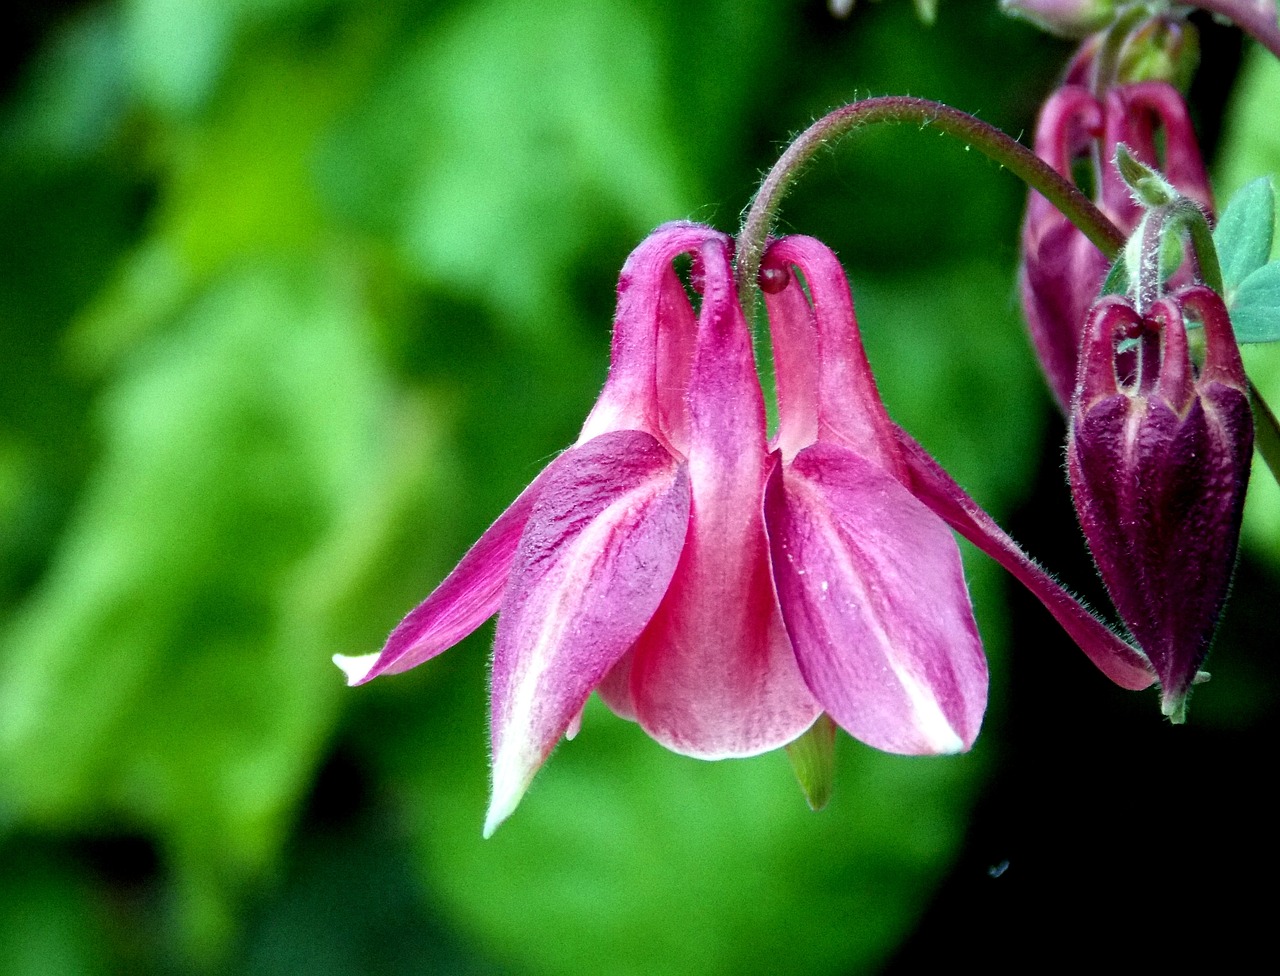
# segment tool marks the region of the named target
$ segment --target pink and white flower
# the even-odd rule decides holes
[[[380,654],[336,659],[353,685],[413,667],[452,646],[497,612],[491,699],[493,786],[485,836],[509,816],[560,737],[572,733],[591,691],[675,752],[710,759],[755,755],[793,742],[825,711],[852,735],[877,748],[910,755],[966,751],[978,733],[988,694],[986,667],[951,527],[971,539],[1027,585],[1103,671],[1124,687],[1143,688],[1154,680],[1149,665],[1036,566],[909,436],[887,418],[860,342],[847,282],[833,254],[812,238],[784,237],[767,250],[761,278],[771,319],[779,398],[780,430],[770,443],[750,332],[733,282],[733,240],[704,226],[677,222],[658,229],[630,255],[620,277],[609,378],[575,445],[554,460],[480,539],[439,587],[394,630]],[[672,263],[690,254],[697,312]]]

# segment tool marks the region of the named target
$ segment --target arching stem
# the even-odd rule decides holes
[[[806,164],[822,149],[858,128],[877,123],[914,123],[922,129],[931,126],[975,148],[1011,172],[1051,202],[1110,260],[1116,259],[1126,243],[1124,234],[1074,185],[1028,149],[998,129],[965,112],[934,101],[907,96],[883,96],[849,104],[823,117],[798,136],[770,170],[747,212],[738,238],[735,271],[740,299],[747,308],[753,307],[761,259],[781,200]],[[1251,385],[1259,449],[1273,476],[1280,482],[1280,425],[1258,390]],[[1232,17],[1244,5],[1224,1],[1199,4],[1206,9]],[[1260,34],[1237,21],[1256,38]],[[1275,50],[1280,53],[1280,35]]]
[[[885,96],[859,101],[836,110],[816,122],[793,141],[764,180],[747,213],[739,235],[736,268],[739,293],[744,300],[754,294],[761,259],[779,204],[802,169],[821,149],[860,127],[880,123],[913,123],[922,128],[933,127],[978,150],[1013,173],[1055,205],[1103,252],[1114,256],[1124,246],[1124,236],[1077,187],[1032,152],[1000,130],[964,112],[941,103],[908,96]]]

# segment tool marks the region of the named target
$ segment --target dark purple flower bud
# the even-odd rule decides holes
[[[1099,159],[1103,170],[1093,176],[1096,203],[1126,235],[1134,232],[1143,213],[1113,165],[1117,145],[1123,142],[1140,162],[1162,171],[1176,189],[1212,212],[1212,194],[1185,103],[1175,88],[1163,82],[1145,82],[1115,86],[1100,101],[1083,85],[1064,85],[1046,101],[1037,128],[1034,151],[1067,179]],[[1034,192],[1029,197],[1022,233],[1021,293],[1031,337],[1052,391],[1064,410],[1070,404],[1077,371],[1077,359],[1085,315],[1098,296],[1110,263],[1053,205]],[[1187,283],[1186,277],[1175,276],[1171,286]],[[1157,149],[1163,132],[1163,156]]]
[[[1067,450],[1069,476],[1080,524],[1114,604],[1160,679],[1165,714],[1181,722],[1188,691],[1209,648],[1234,568],[1254,433],[1244,371],[1223,300],[1208,288],[1194,285],[1155,302],[1145,317],[1126,299],[1111,296],[1097,303],[1087,316]],[[1197,372],[1189,356],[1184,314],[1203,323],[1206,357]]]

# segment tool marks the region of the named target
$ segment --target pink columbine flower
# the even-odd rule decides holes
[[[1212,194],[1186,104],[1175,88],[1165,82],[1150,81],[1114,86],[1101,100],[1080,84],[1063,85],[1046,101],[1037,125],[1034,151],[1069,180],[1076,164],[1100,161],[1102,173],[1096,175],[1095,203],[1126,235],[1135,231],[1143,213],[1114,166],[1116,146],[1123,142],[1142,163],[1160,170],[1176,189],[1212,213]],[[1054,395],[1065,412],[1070,405],[1077,372],[1077,359],[1086,314],[1097,298],[1107,274],[1110,262],[1069,220],[1039,194],[1031,192],[1023,225],[1021,287],[1023,305],[1034,346]],[[1156,148],[1159,132],[1163,131],[1163,161]],[[1187,283],[1184,278],[1175,278],[1173,284]]]
[[[879,748],[904,754],[964,751],[974,742],[986,703],[987,673],[950,525],[976,541],[1029,586],[1102,669],[1125,687],[1144,687],[1154,679],[1145,660],[1092,617],[1026,557],[908,436],[887,420],[860,344],[847,284],[834,256],[814,240],[791,237],[772,244],[763,273],[777,357],[781,419],[777,440],[770,445],[750,334],[733,284],[731,239],[708,228],[680,222],[657,229],[628,259],[621,276],[609,379],[576,444],[549,465],[474,546],[441,585],[393,631],[381,654],[336,659],[352,684],[408,669],[452,646],[497,611],[491,702],[493,789],[485,836],[510,814],[561,735],[572,734],[591,691],[662,744],[679,753],[711,759],[758,754],[792,742],[825,710],[851,734]],[[702,297],[696,313],[671,262],[682,254],[693,255],[692,284]],[[799,287],[792,268],[804,272],[811,298]]]
[[[1145,317],[1125,298],[1102,299],[1088,315],[1079,379],[1074,396],[1067,456],[1069,475],[1078,516],[1101,575],[1122,618],[1151,661],[1160,680],[1165,714],[1181,721],[1187,695],[1212,639],[1234,568],[1253,441],[1253,429],[1244,370],[1223,300],[1207,287],[1193,286],[1156,301]],[[1192,368],[1183,314],[1189,312],[1204,325],[1205,359],[1198,373]]]

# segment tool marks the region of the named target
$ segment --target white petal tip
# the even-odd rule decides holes
[[[938,755],[952,755],[964,753],[970,748],[955,732],[948,727],[946,735],[937,735],[932,740],[933,747]]]
[[[572,741],[580,731],[583,717],[583,712],[581,709],[570,722],[564,733],[564,738],[569,741]]]
[[[360,683],[368,674],[380,656],[379,652],[358,656],[350,656],[339,654],[333,655],[332,660],[345,674],[348,686],[354,686]]]
[[[971,747],[948,721],[938,706],[932,701],[927,702],[928,707],[920,700],[915,700],[916,729],[920,736],[924,747],[922,753],[934,755],[953,755],[967,752]]]
[[[528,757],[511,756],[511,751],[501,750],[493,763],[493,783],[490,803],[482,834],[485,839],[490,838],[496,830],[516,809],[528,788],[539,765],[520,760]]]
[[[486,815],[482,836],[485,840],[491,838],[497,829],[514,811],[519,802],[520,796],[500,796],[495,792]]]
[[[907,669],[890,662],[897,677],[910,702],[914,720],[913,724],[923,746],[921,754],[946,755],[962,753],[968,750],[969,746],[948,719],[941,705],[930,689]]]

